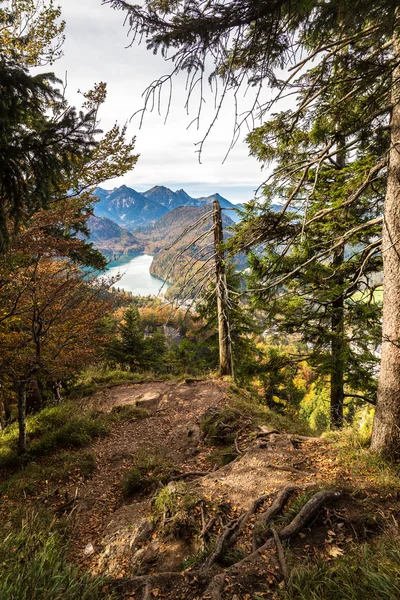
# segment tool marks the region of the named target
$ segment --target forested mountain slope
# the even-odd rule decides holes
[[[124,229],[112,220],[105,217],[101,217],[91,216],[88,220],[87,225],[90,230],[90,240],[93,244],[95,248],[107,256],[114,256],[122,254],[129,255],[139,253],[144,251],[144,245],[126,229]]]

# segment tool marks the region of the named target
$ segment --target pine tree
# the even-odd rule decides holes
[[[384,221],[384,303],[382,361],[372,448],[390,455],[400,455],[400,362],[398,336],[400,329],[400,261],[396,245],[400,236],[398,207],[399,177],[398,155],[400,110],[399,85],[399,48],[400,10],[394,0],[356,0],[349,6],[341,0],[330,0],[324,3],[281,0],[260,3],[253,0],[221,2],[146,2],[144,7],[132,6],[120,0],[112,0],[111,5],[128,11],[134,33],[143,34],[149,47],[164,53],[173,48],[174,72],[189,70],[193,82],[197,82],[196,74],[204,75],[207,56],[212,55],[216,64],[211,78],[222,78],[222,99],[230,91],[236,94],[242,84],[255,86],[259,93],[266,82],[278,89],[274,101],[288,93],[298,101],[287,125],[288,141],[299,120],[308,119],[312,130],[312,110],[317,104],[325,107],[327,119],[340,124],[340,131],[331,130],[324,146],[308,154],[299,166],[296,162],[286,172],[287,176],[302,172],[293,196],[286,197],[285,211],[308,180],[310,166],[332,158],[337,152],[338,134],[342,133],[349,164],[355,148],[372,156],[377,146],[377,162],[365,165],[362,182],[356,170],[350,180],[357,185],[351,185],[347,201],[342,196],[341,213],[346,218],[350,204],[357,210],[359,197],[367,186],[373,192],[375,175],[386,177],[384,218],[374,217],[362,224],[363,230],[375,227]],[[300,56],[285,82],[279,79],[277,68],[281,69]],[[345,70],[335,68],[335,61],[344,48],[348,48]],[[303,86],[317,63],[322,77],[310,85]],[[359,231],[350,225],[342,242],[351,244]],[[149,87],[147,98],[149,102],[163,79]],[[338,209],[330,205],[328,214],[337,217]],[[265,115],[272,103],[261,105],[261,114]],[[369,251],[375,249],[368,244],[366,248],[365,265],[369,259]],[[240,121],[232,134],[235,140],[240,132]],[[350,111],[350,121],[346,119],[348,105],[359,109]],[[259,95],[256,95],[254,107],[259,111]],[[259,223],[256,219],[253,229],[255,233]],[[248,115],[251,120],[255,112],[251,110]],[[345,5],[345,17],[341,14]]]
[[[132,369],[143,366],[143,359],[145,352],[145,343],[144,334],[140,326],[140,319],[138,309],[133,303],[126,311],[123,319],[118,328],[118,337],[110,345],[107,351],[107,357],[117,363],[127,365]]]

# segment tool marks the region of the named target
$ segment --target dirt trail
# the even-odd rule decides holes
[[[99,553],[103,549],[102,540],[106,532],[130,525],[149,509],[146,502],[142,503],[139,498],[128,504],[124,503],[121,490],[121,481],[125,472],[132,464],[132,455],[142,450],[158,450],[167,458],[179,466],[182,471],[209,469],[209,465],[204,466],[204,454],[196,449],[198,438],[198,428],[196,423],[209,406],[223,407],[227,402],[225,383],[209,380],[186,383],[166,382],[164,381],[115,387],[101,392],[95,395],[92,400],[94,407],[104,411],[110,411],[113,406],[129,404],[149,409],[151,413],[148,418],[122,422],[115,426],[109,436],[94,443],[92,450],[96,458],[97,468],[94,476],[78,490],[79,499],[73,517],[73,557],[95,568]],[[94,552],[88,549],[92,544]],[[76,493],[70,489],[70,495]]]

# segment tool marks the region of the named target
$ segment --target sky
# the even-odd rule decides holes
[[[140,129],[140,117],[132,115],[143,107],[143,91],[155,79],[170,72],[170,65],[161,57],[146,50],[145,44],[129,46],[131,41],[124,23],[125,13],[113,10],[109,5],[102,5],[101,0],[59,0],[66,23],[66,39],[63,49],[65,55],[52,66],[58,77],[63,79],[67,73],[67,97],[72,104],[80,105],[82,100],[77,90],[88,91],[96,82],[105,81],[108,87],[108,98],[100,114],[102,130],[108,130],[116,121],[121,124],[128,122],[129,137],[136,136],[136,150],[141,156],[133,171],[123,177],[106,182],[102,187],[109,189],[124,184],[142,192],[154,185],[164,185],[174,190],[183,188],[194,197],[206,196],[217,192],[233,202],[249,201],[265,177],[260,164],[253,158],[248,156],[248,149],[243,137],[236,145],[223,165],[223,160],[230,144],[234,115],[233,102],[227,102],[203,150],[201,165],[199,163],[195,145],[202,137],[212,119],[213,111],[213,95],[209,92],[203,107],[203,115],[199,132],[195,126],[186,129],[197,113],[195,97],[188,117],[185,111],[186,93],[184,88],[185,78],[182,74],[174,79],[172,105],[166,124],[164,124],[167,95],[166,88],[161,102],[162,112],[161,116],[155,111],[146,113]]]

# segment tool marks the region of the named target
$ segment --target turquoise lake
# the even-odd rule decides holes
[[[144,254],[133,256],[125,256],[109,264],[107,271],[107,275],[114,276],[120,273],[121,279],[113,286],[129,291],[134,295],[140,296],[157,295],[163,283],[163,281],[151,275],[149,271],[153,256]],[[168,285],[164,283],[162,293],[165,293]]]

